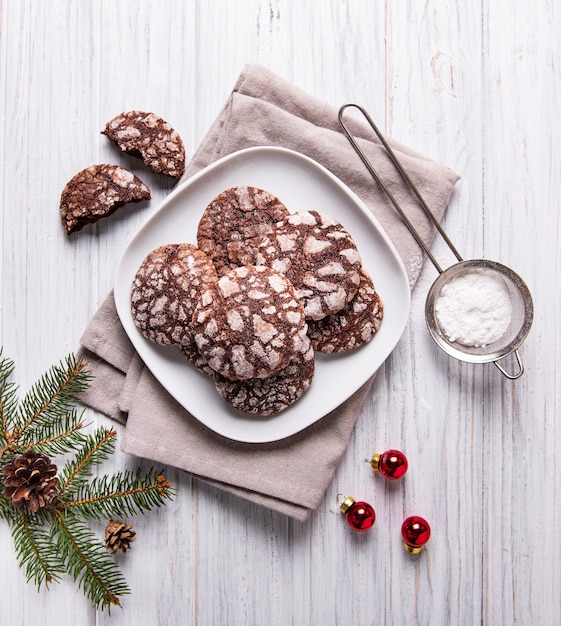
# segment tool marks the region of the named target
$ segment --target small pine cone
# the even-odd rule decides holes
[[[119,521],[110,520],[105,529],[105,547],[113,554],[120,549],[124,553],[131,548],[131,544],[135,539],[136,532],[132,530],[132,526]]]
[[[4,466],[3,470],[5,477],[2,482],[5,487],[5,494],[12,502],[16,508],[26,507],[32,511],[36,512],[50,502],[56,494],[59,486],[59,480],[56,476],[57,470],[56,465],[52,464],[47,456],[41,455],[30,449],[23,454],[13,459],[11,463]]]

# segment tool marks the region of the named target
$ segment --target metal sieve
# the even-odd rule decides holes
[[[381,132],[363,107],[354,103],[348,103],[339,108],[339,121],[345,134],[356,152],[376,182],[388,197],[414,238],[440,274],[430,288],[425,305],[425,316],[428,329],[435,343],[450,356],[463,361],[473,363],[484,363],[493,362],[503,375],[512,380],[519,378],[525,372],[518,349],[528,334],[533,320],[533,302],[529,289],[521,278],[509,268],[496,262],[482,259],[464,261],[419,192]],[[485,345],[466,345],[450,338],[441,326],[437,312],[437,303],[445,286],[449,285],[451,281],[473,271],[479,272],[500,282],[507,290],[511,308],[510,322],[500,337]],[[458,262],[446,269],[442,268],[417,230],[362,150],[343,119],[344,111],[351,106],[362,113],[387,152],[392,162],[415,196],[429,219],[446,243]],[[513,372],[506,371],[499,361],[513,354],[516,360],[517,370]]]

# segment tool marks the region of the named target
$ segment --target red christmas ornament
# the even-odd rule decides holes
[[[346,520],[350,527],[357,532],[364,532],[371,528],[374,525],[376,517],[374,509],[369,503],[361,501],[357,502],[351,497],[346,497],[340,506],[340,510],[345,514]]]
[[[431,534],[430,524],[422,517],[416,516],[409,517],[403,522],[401,531],[405,550],[412,554],[416,554],[420,552],[424,546],[429,541]]]
[[[373,470],[378,471],[389,480],[397,480],[404,476],[408,468],[408,462],[404,453],[400,451],[391,449],[386,451],[381,454],[374,454],[370,462]]]

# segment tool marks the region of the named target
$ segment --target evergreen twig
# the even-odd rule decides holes
[[[14,368],[13,361],[3,358],[0,348],[0,457],[4,470],[0,477],[0,515],[11,527],[17,559],[28,581],[33,581],[38,588],[60,581],[65,573],[70,574],[95,607],[110,610],[111,606],[120,606],[120,596],[130,593],[127,583],[110,555],[85,522],[118,516],[131,516],[160,506],[174,495],[171,485],[161,472],[121,471],[111,476],[91,477],[94,468],[109,457],[115,450],[116,430],[101,427],[89,434],[85,434],[82,418],[73,405],[79,393],[86,389],[91,379],[82,362],[71,355],[43,375],[19,403],[16,386],[9,380]],[[33,472],[45,472],[45,492],[32,498],[36,483],[14,488],[10,481],[24,480],[25,469],[39,456],[39,469],[34,468]],[[58,454],[74,453],[59,472],[49,457]]]
[[[0,443],[3,447],[0,451],[0,460],[13,428],[13,419],[15,418],[18,401],[16,394],[17,388],[14,383],[9,381],[9,379],[14,369],[14,363],[9,359],[2,357],[2,351],[0,348]]]
[[[74,515],[87,518],[109,518],[117,516],[131,516],[161,506],[164,499],[171,498],[172,494],[171,485],[166,481],[161,472],[157,472],[152,469],[148,474],[143,475],[141,470],[120,472],[113,475],[95,478],[89,483],[84,483],[79,490],[75,492],[72,500],[59,504],[65,510],[72,510]]]
[[[73,460],[68,462],[60,474],[61,483],[59,493],[62,496],[79,488],[83,485],[85,480],[91,473],[94,465],[97,465],[108,458],[114,451],[115,445],[114,441],[117,434],[115,430],[111,429],[110,430],[100,427],[91,435],[87,437],[82,448],[76,454]]]
[[[39,589],[44,583],[47,587],[51,581],[59,582],[64,571],[64,567],[57,551],[44,529],[44,523],[38,523],[37,517],[27,513],[20,508],[12,520],[12,533],[20,566],[25,570],[27,581],[33,580]]]
[[[83,523],[71,516],[62,515],[60,511],[53,509],[52,542],[56,547],[58,552],[68,571],[88,598],[97,606],[107,607],[110,611],[111,604],[120,606],[119,596],[129,594],[130,590],[123,576],[114,561],[103,548],[94,535]]]

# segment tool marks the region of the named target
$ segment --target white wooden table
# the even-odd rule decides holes
[[[445,228],[465,258],[485,257],[509,265],[524,278],[534,295],[535,323],[521,353],[527,371],[518,382],[507,381],[492,364],[473,366],[449,358],[431,341],[424,323],[424,301],[436,270],[426,264],[414,293],[410,321],[396,349],[379,372],[346,453],[321,506],[304,525],[226,494],[170,469],[168,473],[178,490],[175,500],[160,510],[132,519],[138,536],[132,551],[118,558],[133,593],[110,615],[95,612],[70,579],[38,594],[18,569],[7,525],[0,526],[0,624],[284,625],[355,624],[553,625],[561,623],[561,446],[560,219],[561,7],[555,0],[459,2],[247,0],[243,2],[209,1],[2,0],[0,4],[0,247],[0,329],[4,355],[16,360],[15,379],[23,393],[48,367],[75,349],[85,326],[112,285],[116,264],[124,245],[173,187],[126,156],[119,162],[143,175],[154,197],[140,209],[132,206],[69,240],[59,224],[58,203],[63,186],[80,168],[118,158],[100,128],[118,112],[135,108],[156,111],[180,132],[191,155],[220,109],[245,63],[258,62],[335,106],[351,100],[363,103],[387,134],[455,169],[462,176],[445,217]],[[365,536],[351,533],[338,509],[335,496],[340,490],[371,501],[379,514],[375,528]],[[411,468],[403,484],[391,486],[372,473],[362,460],[391,446],[406,450]],[[399,531],[404,516],[421,514],[431,521],[433,536],[427,550],[415,559],[403,551]],[[103,470],[148,464],[118,452]],[[108,423],[107,418],[88,411],[93,423]],[[435,243],[435,254],[447,254],[443,243]]]

